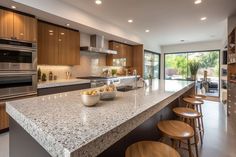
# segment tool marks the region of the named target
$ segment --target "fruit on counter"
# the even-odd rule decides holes
[[[106,85],[100,88],[99,89],[100,92],[111,92],[116,91],[116,86],[113,84],[109,85]]]
[[[81,94],[84,95],[97,95],[98,93],[98,91],[96,90],[85,90],[87,91],[82,91]]]

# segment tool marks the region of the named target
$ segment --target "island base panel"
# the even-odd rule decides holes
[[[172,111],[174,107],[181,106],[185,106],[185,105],[182,100],[184,96],[185,97],[195,93],[195,91],[194,87],[192,88],[191,88],[177,99],[173,101],[168,105],[160,111],[147,120],[124,137],[99,155],[97,156],[100,157],[125,157],[125,152],[128,147],[129,146],[134,143],[145,140],[158,141],[162,136],[160,132],[158,131],[157,127],[157,123],[162,120],[178,119],[177,118],[177,117]]]
[[[48,153],[43,147],[38,144],[38,142],[31,137],[16,121],[11,118],[10,119],[10,141],[10,157],[51,157]]]

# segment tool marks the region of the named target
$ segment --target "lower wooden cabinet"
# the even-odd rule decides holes
[[[3,103],[0,102],[0,132],[3,132],[9,128],[9,117],[7,113],[6,112],[6,107],[5,103],[1,102]]]
[[[51,94],[66,92],[77,90],[79,90],[91,88],[91,84],[89,83],[85,83],[87,84],[70,85],[66,86],[55,87],[47,88],[38,89],[38,96],[41,96]]]

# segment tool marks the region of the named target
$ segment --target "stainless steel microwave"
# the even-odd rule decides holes
[[[0,71],[35,71],[37,68],[37,50],[36,43],[31,43],[19,41],[9,40],[4,39],[0,39]]]

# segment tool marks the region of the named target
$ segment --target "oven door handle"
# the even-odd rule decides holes
[[[36,49],[33,48],[19,47],[12,46],[4,45],[1,44],[0,46],[0,50],[10,50],[24,52],[30,52],[31,53],[36,52]]]
[[[22,73],[9,73],[5,72],[7,73],[0,73],[0,77],[13,76],[23,76],[36,75],[36,72],[32,72]]]

